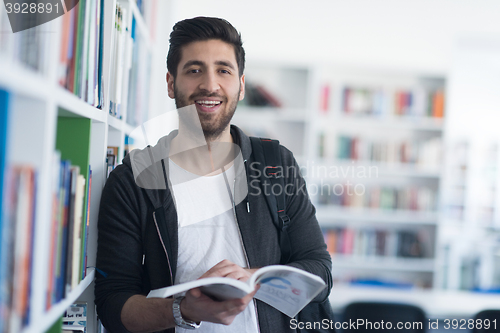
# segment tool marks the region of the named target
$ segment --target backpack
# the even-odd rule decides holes
[[[252,148],[252,153],[256,162],[258,162],[261,177],[260,178],[261,187],[264,188],[268,185],[273,186],[276,184],[284,188],[284,176],[278,177],[275,171],[278,167],[282,167],[281,154],[280,155],[279,141],[264,138],[250,137]],[[270,194],[265,196],[268,205],[272,215],[274,224],[278,230],[279,240],[281,252],[280,264],[285,264],[289,262],[291,251],[291,246],[287,230],[290,224],[290,219],[286,213],[286,202],[285,191],[281,191],[277,197],[272,190]],[[310,322],[322,322],[325,318],[330,323],[334,323],[334,315],[328,298],[323,302],[310,302],[297,316],[297,321],[305,323]],[[297,332],[316,332],[320,333],[333,331],[330,329],[316,329],[308,330],[304,329]]]

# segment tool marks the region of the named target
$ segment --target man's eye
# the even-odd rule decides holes
[[[198,73],[201,71],[198,69],[193,69],[189,70],[189,73]]]
[[[226,70],[222,69],[224,70],[220,70],[221,73],[226,74],[230,74],[230,71]]]

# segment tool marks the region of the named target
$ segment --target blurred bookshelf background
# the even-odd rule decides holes
[[[110,172],[134,145],[134,127],[175,108],[166,91],[165,63],[171,26],[179,20],[200,15],[226,17],[242,34],[247,57],[245,98],[239,105],[233,122],[250,135],[275,138],[292,151],[301,166],[333,263],[334,286],[330,298],[334,311],[341,315],[347,305],[358,301],[399,302],[420,306],[429,318],[471,318],[482,309],[500,309],[500,135],[500,4],[493,0],[452,2],[448,1],[318,1],[308,4],[277,1],[265,2],[191,1],[82,0],[64,16],[38,27],[12,34],[4,6],[0,10],[0,181],[2,201],[0,263],[0,332],[60,332],[64,325],[85,326],[88,333],[102,330],[93,305],[93,279],[95,274],[96,226],[100,193]],[[71,312],[86,320],[71,320]]]

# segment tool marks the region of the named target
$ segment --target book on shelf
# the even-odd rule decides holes
[[[430,187],[413,185],[404,187],[398,187],[371,185],[363,185],[363,192],[356,192],[351,184],[331,184],[324,184],[318,198],[318,204],[327,206],[346,207],[360,209],[369,209],[369,212],[374,209],[389,213],[400,211],[423,212],[434,212],[437,208],[436,203],[438,196],[437,191]],[[341,185],[342,191],[338,190],[337,185]]]
[[[375,257],[426,258],[431,257],[431,248],[430,235],[424,230],[413,231],[401,230],[383,230],[372,228],[361,228],[340,227],[324,229],[323,233],[328,252],[332,255],[339,254],[364,258]]]
[[[337,141],[337,158],[343,160],[379,162],[387,164],[400,165],[400,164],[411,165],[424,168],[438,168],[442,163],[442,139],[438,137],[429,138],[424,140],[395,140],[381,139],[377,140],[365,138],[357,136],[339,135]]]
[[[102,74],[103,58],[102,54],[103,38],[103,14],[104,0],[80,0],[77,5],[62,17],[61,24],[61,40],[59,56],[58,73],[58,80],[59,84],[89,104],[101,108],[103,94],[102,79]]]
[[[282,107],[282,102],[271,92],[267,88],[262,85],[247,82],[245,89],[245,98],[239,103],[246,106],[265,107],[271,107],[278,108]]]
[[[88,202],[87,198],[90,194],[90,181],[88,188],[84,176],[80,174],[80,167],[72,166],[69,160],[60,160],[60,153],[54,153],[54,167],[52,188],[54,201],[50,238],[52,244],[50,248],[47,293],[47,308],[64,298],[83,278],[82,267],[86,254],[85,244],[86,240],[87,221],[84,220],[84,213],[88,220]]]
[[[7,230],[4,231],[4,224],[7,225],[7,221],[8,216],[6,211],[7,205],[5,198],[6,194],[4,190],[6,169],[8,154],[8,129],[9,117],[10,93],[0,88],[0,315],[4,313],[6,299],[4,299],[6,296],[3,292],[7,275],[10,273],[6,264],[7,260],[6,238],[8,237]],[[3,320],[3,315],[0,319],[0,332],[2,332]]]
[[[124,152],[124,157],[133,149],[134,139],[131,137],[127,135],[125,135]]]
[[[331,89],[329,84],[325,84],[321,87],[319,103],[319,107],[320,111],[324,114],[327,114],[330,108]]]
[[[108,178],[112,170],[117,166],[118,162],[118,153],[119,147],[109,146],[107,148],[106,164],[107,166],[107,176]]]
[[[12,332],[19,332],[25,326],[29,324],[30,303],[33,260],[37,185],[37,173],[33,167],[26,165],[9,165],[5,173],[4,198],[2,205],[2,233],[1,245],[2,260],[0,264],[0,306],[3,329]]]
[[[129,60],[130,56],[128,54],[131,50],[131,42],[128,36],[130,33],[128,27],[128,23],[129,21],[127,15],[128,13],[126,9],[118,4],[116,4],[115,13],[115,23],[113,32],[112,63],[111,61],[110,99],[109,113],[117,118],[122,119],[122,91],[124,88],[124,77],[128,72],[130,65],[125,63],[125,60]]]
[[[150,85],[151,63],[151,54],[146,41],[147,37],[143,36],[137,26],[136,18],[132,15],[132,22],[130,36],[131,48],[129,49],[130,55],[130,64],[127,64],[129,71],[127,97],[127,123],[133,126],[137,126],[147,121],[148,117]]]
[[[62,319],[63,323],[62,328],[62,332],[87,332],[87,309],[88,307],[86,302],[76,302],[78,303],[71,304],[65,312]]]
[[[89,232],[90,216],[91,189],[92,181],[92,170],[89,164],[89,179],[87,183],[85,195],[86,199],[86,206],[84,212],[84,218],[82,222],[81,234],[83,238],[82,240],[81,261],[80,276],[79,280],[83,280],[86,276],[86,272],[88,257],[87,253]]]
[[[445,99],[443,89],[427,89],[423,87],[418,87],[411,89],[395,89],[395,90],[367,87],[347,86],[343,88],[342,97],[342,112],[347,115],[352,116],[410,116],[420,118],[444,118],[444,107]]]
[[[61,168],[61,183],[62,185],[60,193],[59,210],[59,217],[57,231],[57,248],[55,270],[55,288],[54,286],[55,294],[55,302],[59,301],[64,298],[65,294],[66,263],[68,252],[68,235],[69,213],[71,208],[70,204],[71,196],[71,162],[68,160],[63,160]]]
[[[252,292],[257,284],[261,286],[254,297],[266,303],[292,318],[327,286],[320,277],[294,267],[281,265],[274,265],[261,268],[254,273],[246,283],[232,278],[218,277],[204,278],[164,288],[153,290],[148,294],[147,298],[164,298],[185,292],[194,288],[200,288],[203,293],[217,300],[224,300],[241,298]]]
[[[82,230],[83,222],[82,218],[84,201],[85,187],[85,179],[82,175],[78,174],[77,177],[75,193],[75,208],[73,218],[73,232],[69,234],[70,239],[72,239],[71,259],[70,264],[68,264],[68,272],[71,268],[71,274],[67,274],[67,279],[66,283],[69,287],[69,291],[77,286],[81,279],[80,271],[82,256],[81,250],[82,246]]]

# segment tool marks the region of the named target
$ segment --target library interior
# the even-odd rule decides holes
[[[94,307],[94,280],[101,273],[96,265],[100,196],[110,174],[130,151],[147,147],[142,137],[155,121],[177,107],[168,96],[165,74],[170,32],[176,21],[201,16],[226,18],[241,34],[246,55],[244,99],[239,102],[232,122],[250,136],[276,139],[293,153],[306,184],[332,263],[333,286],[329,298],[339,333],[350,330],[341,324],[355,319],[423,318],[423,329],[411,332],[500,332],[500,129],[495,125],[500,124],[500,2],[496,0],[315,0],[193,1],[169,0],[100,0],[6,1],[0,10],[0,333],[106,332]],[[56,16],[35,15],[25,3],[38,3],[35,12]],[[14,13],[26,25],[16,32]]]

